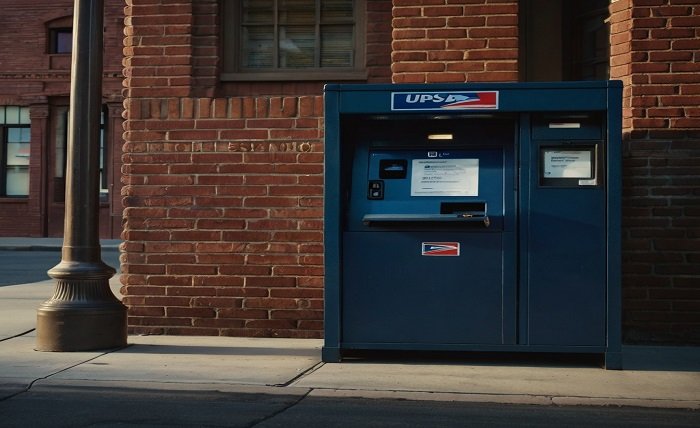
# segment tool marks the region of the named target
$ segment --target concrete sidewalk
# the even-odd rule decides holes
[[[167,336],[131,336],[125,349],[101,352],[51,353],[34,351],[36,307],[52,294],[52,280],[39,283],[0,287],[0,401],[32,391],[60,388],[114,387],[143,390],[204,391],[228,391],[259,394],[338,398],[356,397],[449,402],[477,402],[555,405],[634,406],[662,408],[700,409],[700,348],[684,348],[627,346],[623,349],[625,371],[607,371],[595,366],[547,361],[434,360],[415,361],[401,360],[350,360],[337,365],[320,363],[321,340]],[[115,277],[110,283],[116,295],[120,285]]]

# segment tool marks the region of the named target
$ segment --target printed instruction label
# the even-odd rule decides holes
[[[412,159],[411,196],[478,196],[479,174],[479,159]]]
[[[544,157],[544,166],[543,170],[544,178],[573,178],[588,179],[592,178],[592,161],[591,157],[592,153],[590,150],[572,151],[574,150],[551,150],[545,149],[543,153]]]

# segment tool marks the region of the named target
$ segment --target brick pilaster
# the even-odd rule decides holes
[[[680,0],[618,0],[611,3],[611,77],[625,82],[624,102],[623,225],[623,320],[627,341],[700,343],[700,244],[698,240],[700,195],[697,190],[700,179],[700,58],[698,52],[700,48],[700,6],[695,2]]]

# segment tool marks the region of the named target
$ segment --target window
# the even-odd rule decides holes
[[[588,8],[583,7],[580,3],[574,2],[567,5],[569,9],[569,22],[575,36],[571,42],[570,48],[571,56],[569,62],[571,66],[569,73],[574,79],[581,80],[609,79],[609,63],[610,49],[608,17],[608,0],[591,1]]]
[[[29,111],[29,107],[7,106],[0,106],[0,196],[13,197],[26,197],[29,193],[29,179],[30,145],[31,140]]]
[[[70,54],[72,51],[72,28],[53,28],[50,30],[49,41],[49,53],[54,54]]]
[[[105,140],[105,127],[106,108],[103,108],[100,118],[100,138],[99,157],[100,155],[99,164],[99,188],[101,198],[105,199],[108,192],[107,168],[106,168],[108,159],[107,152],[107,146]]]
[[[609,0],[590,0],[585,2],[556,0],[520,0],[521,79],[525,81],[599,80],[609,79],[609,25],[607,24]]]
[[[65,178],[67,163],[68,129],[69,110],[67,106],[58,106],[55,111],[57,117],[55,133],[55,149],[54,180],[56,192],[54,195],[54,202],[64,202],[65,198]],[[100,120],[99,180],[100,198],[106,200],[108,192],[108,179],[107,175],[108,149],[105,138],[105,130],[106,126],[105,121],[107,111],[105,107],[101,113]]]
[[[367,78],[364,68],[364,28],[360,22],[364,15],[364,1],[342,0],[244,0],[238,1],[226,0],[224,4],[224,44],[223,61],[224,65],[223,80],[320,80],[330,78],[338,80]]]

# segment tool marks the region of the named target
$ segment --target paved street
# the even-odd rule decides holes
[[[3,286],[36,282],[50,279],[46,272],[60,262],[61,258],[61,253],[59,249],[43,250],[24,250],[0,250],[0,287]],[[107,264],[117,269],[119,268],[119,252],[112,249],[102,252],[102,260]]]
[[[36,282],[50,279],[47,274],[47,270],[56,265],[60,261],[61,253],[56,251],[2,251],[0,254],[0,286],[20,284],[30,282]]]
[[[95,384],[91,385],[78,384],[50,387],[34,386],[31,391],[0,402],[0,412],[5,427],[65,427],[88,426],[110,427],[127,426],[162,427],[327,427],[613,427],[677,427],[696,428],[700,422],[700,415],[694,411],[665,409],[566,407],[394,399],[340,397],[320,391],[295,388],[249,388],[245,391],[229,391],[224,387],[219,390],[183,391],[164,389],[144,389]]]

